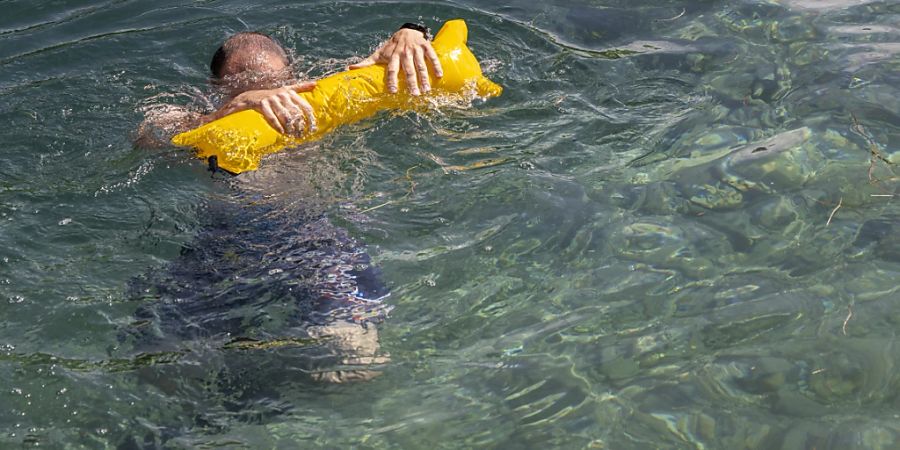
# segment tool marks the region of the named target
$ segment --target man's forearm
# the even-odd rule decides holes
[[[200,114],[181,107],[167,106],[159,109],[149,111],[135,133],[134,140],[134,145],[141,148],[160,148],[170,146],[170,140],[175,135],[204,123],[206,116]]]

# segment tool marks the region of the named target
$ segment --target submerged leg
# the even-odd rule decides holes
[[[389,355],[380,353],[380,346],[377,329],[374,325],[365,326],[354,323],[341,321],[322,326],[313,326],[306,329],[310,337],[319,340],[323,340],[323,344],[337,359],[338,367],[312,372],[313,380],[335,383],[341,383],[355,381],[366,381],[378,376],[381,372],[370,366],[389,362]]]

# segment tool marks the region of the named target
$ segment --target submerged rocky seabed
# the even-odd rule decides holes
[[[895,337],[900,315],[900,210],[896,201],[900,184],[900,8],[891,2],[861,0],[714,2],[514,1],[498,5],[468,0],[453,4],[245,3],[226,1],[207,5],[119,3],[89,5],[12,3],[0,27],[0,135],[0,316],[0,446],[99,447],[400,447],[864,449],[900,447],[900,351]],[[389,115],[351,126],[318,143],[268,158],[260,171],[233,179],[214,177],[182,150],[135,150],[129,139],[144,110],[207,98],[204,62],[224,35],[247,28],[269,31],[297,52],[299,72],[320,76],[367,52],[396,25],[418,16],[431,25],[459,16],[469,21],[471,47],[505,94],[485,102],[447,106],[419,115]],[[328,279],[311,248],[320,240],[358,253],[363,246],[390,292],[390,317],[378,325],[379,355],[371,381],[346,384],[317,382],[310,370],[350,370],[354,364],[318,357],[321,345],[297,330],[300,291]],[[192,324],[229,324],[232,335],[208,328],[161,331],[166,349],[122,338],[159,299],[215,301],[220,285],[229,309],[201,306]],[[229,242],[221,267],[213,256],[216,235]]]

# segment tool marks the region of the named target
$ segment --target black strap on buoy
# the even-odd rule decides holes
[[[223,174],[222,176],[226,178],[232,177],[238,175],[238,174],[223,168],[218,165],[218,158],[215,154],[207,159],[208,165],[208,170],[213,173],[210,177],[217,178],[217,174]]]

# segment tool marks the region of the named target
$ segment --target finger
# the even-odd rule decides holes
[[[310,132],[315,132],[317,129],[317,123],[314,115],[314,111],[310,104],[304,99],[297,94],[293,93],[292,99],[297,106],[305,113],[306,117],[306,123],[308,124]]]
[[[291,135],[297,137],[302,137],[305,130],[306,122],[302,114],[293,117],[291,121],[291,131],[292,129]]]
[[[271,97],[269,100],[273,111],[282,127],[282,129],[289,133],[293,132],[291,123],[292,119],[291,114],[284,105],[283,105],[278,97]]]
[[[391,55],[390,61],[388,65],[386,74],[387,78],[387,85],[389,92],[393,93],[397,93],[397,88],[398,72],[400,64],[400,58],[398,54]]]
[[[362,68],[371,66],[376,64],[376,62],[372,55],[354,64],[349,65],[348,67],[350,70]]]
[[[318,83],[314,80],[310,81],[306,81],[294,84],[286,87],[291,91],[300,92],[308,92],[314,90]]]
[[[317,124],[315,118],[313,109],[308,102],[303,102],[301,107],[305,113],[305,121],[308,125],[308,132],[311,133],[317,131]]]
[[[434,70],[435,76],[439,78],[443,76],[443,72],[441,64],[438,56],[436,52],[433,48],[430,43],[426,47],[425,52],[427,56],[431,62]]]
[[[427,93],[431,90],[428,71],[424,56],[424,51],[418,47],[415,50],[415,64],[418,75],[418,78],[423,92]]]
[[[305,107],[308,103],[300,96],[296,92],[288,90],[279,95],[280,100],[290,114],[290,126],[294,135],[299,136],[306,132],[305,127],[309,125],[309,121],[306,117],[308,113]]]
[[[278,118],[272,109],[271,104],[267,101],[263,101],[261,104],[261,112],[266,120],[270,126],[280,133],[285,135],[285,131]]]
[[[419,89],[416,70],[414,60],[413,52],[405,52],[402,62],[403,70],[406,76],[407,86],[411,94],[415,96],[419,95]]]
[[[292,91],[287,90],[278,95],[279,100],[284,107],[286,116],[288,120],[286,128],[293,134],[298,135],[304,131],[301,126],[302,124],[297,121],[298,118],[302,119],[304,112],[300,105],[295,100],[291,94],[299,98],[299,95]]]
[[[292,114],[288,117],[289,123],[288,127],[289,132],[292,136],[299,137],[303,136],[305,134],[307,122],[305,118],[305,114],[303,109],[292,104],[292,108],[291,106]]]

